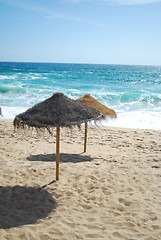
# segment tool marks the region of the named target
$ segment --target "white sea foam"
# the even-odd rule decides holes
[[[27,110],[27,108],[23,107],[6,107],[2,106],[1,109],[2,107],[2,111],[3,117],[0,118],[3,120],[13,120],[15,116]]]
[[[0,75],[0,80],[14,79],[16,79],[17,75],[5,76],[7,75]]]
[[[0,75],[0,80],[4,80],[8,79],[8,76],[2,75]]]
[[[112,119],[108,118],[105,120],[103,120],[97,124],[101,126],[114,127],[128,128],[139,129],[147,129],[160,130],[161,132],[161,126],[160,122],[161,116],[161,112],[147,112],[149,111],[144,112],[138,111],[133,111],[129,112],[119,111],[121,112],[117,112],[117,117],[116,119]],[[2,105],[2,111],[3,115],[0,119],[4,119],[13,120],[15,116],[27,110],[27,107],[3,107]],[[94,123],[92,122],[91,124],[93,125]]]
[[[161,116],[161,112],[157,112],[143,111],[135,111],[127,112],[123,111],[121,112],[117,112],[117,118],[115,119],[108,119],[101,121],[101,125],[105,126],[116,127],[129,128],[142,129],[146,129],[161,130],[161,126],[160,122]]]

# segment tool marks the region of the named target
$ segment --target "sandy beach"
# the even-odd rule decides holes
[[[52,240],[98,239],[115,240],[119,239],[128,240],[161,240],[161,131],[124,129],[90,126],[88,132],[87,152],[83,154],[84,128],[71,130],[65,128],[61,129],[60,158],[60,180],[55,182],[55,129],[53,137],[47,133],[39,133],[30,130],[25,132],[22,131],[14,132],[12,121],[4,121],[0,120],[0,127],[0,237],[1,240]]]

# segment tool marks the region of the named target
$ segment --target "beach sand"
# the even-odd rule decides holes
[[[60,180],[55,182],[55,129],[53,137],[46,133],[38,133],[30,131],[19,131],[14,133],[13,126],[11,121],[0,121],[0,233],[0,239],[3,240],[50,240],[99,239],[115,240],[120,239],[127,240],[157,240],[161,239],[161,132],[149,130],[137,130],[89,126],[88,131],[87,153],[83,153],[84,129],[79,130],[75,127],[73,130],[61,129],[60,156]]]

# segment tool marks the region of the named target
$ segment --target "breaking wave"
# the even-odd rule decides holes
[[[15,93],[16,94],[21,93],[25,93],[26,91],[26,89],[20,86],[14,86],[6,85],[2,85],[4,86],[0,86],[0,93],[4,94],[11,93]]]

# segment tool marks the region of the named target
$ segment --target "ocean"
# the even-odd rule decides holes
[[[0,105],[3,115],[0,119],[14,119],[15,115],[23,112],[37,103],[46,99],[56,92],[61,92],[73,99],[80,97],[87,93],[89,93],[100,102],[110,108],[115,110],[118,116],[117,119],[107,119],[99,123],[104,126],[122,127],[129,128],[148,129],[161,130],[161,66],[145,66],[123,65],[110,65],[78,64],[41,63],[28,63],[6,62],[0,62]]]

